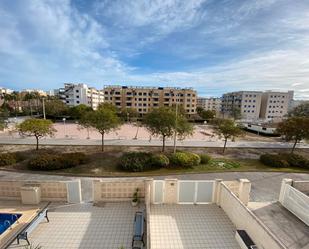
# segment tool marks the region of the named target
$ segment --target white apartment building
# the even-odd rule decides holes
[[[282,119],[288,112],[292,103],[294,92],[295,91],[281,92],[265,91],[262,96],[262,100],[260,116],[263,119],[267,120],[271,120],[275,122],[278,122],[282,120]]]
[[[99,104],[104,102],[104,94],[103,90],[98,90],[92,87],[89,87],[85,84],[80,83],[78,84],[68,83],[64,83],[64,88],[56,89],[53,91],[54,95],[59,96],[61,100],[69,106],[71,107],[76,106],[82,104],[92,107],[95,111],[97,108]]]
[[[258,120],[260,116],[262,93],[261,91],[237,91],[239,92],[234,92],[223,94],[222,101],[222,107],[221,109],[223,114],[229,116],[233,116],[233,112],[234,112],[238,111],[241,117],[241,119],[255,121],[253,120]]]
[[[200,107],[206,110],[216,111],[216,113],[220,113],[221,111],[221,104],[222,102],[221,98],[211,97],[210,98],[198,97],[197,100],[197,107]]]
[[[9,94],[13,93],[13,90],[7,88],[1,87],[0,88],[0,95],[5,94]]]

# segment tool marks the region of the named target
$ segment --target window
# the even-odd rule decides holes
[[[110,93],[107,91],[105,91],[104,94],[107,95]]]
[[[76,98],[79,98],[79,95],[77,95]]]
[[[147,101],[147,98],[144,98],[143,101]]]
[[[262,130],[266,130],[266,127],[263,127]]]
[[[77,104],[81,103],[79,102],[81,101],[76,101]]]
[[[130,103],[126,103],[126,106],[132,106],[132,104]]]
[[[76,93],[79,93],[79,90],[76,90]]]
[[[169,93],[165,93],[164,96],[170,96],[170,94]]]
[[[143,106],[147,106],[146,102],[145,104],[144,102]]]
[[[147,96],[147,93],[145,92],[142,94],[145,96]]]
[[[115,92],[116,95],[120,95],[120,92],[116,91],[118,92]]]
[[[140,96],[142,96],[142,93],[140,92],[137,94]]]

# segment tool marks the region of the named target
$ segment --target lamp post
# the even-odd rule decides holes
[[[64,128],[64,136],[67,137],[66,132],[66,122],[65,124],[66,118],[61,119],[63,120]]]
[[[175,114],[176,112],[175,119],[175,124],[174,139],[174,145],[173,152],[176,153],[176,149],[177,145],[176,146],[177,140],[177,122],[178,110],[178,106],[177,97],[176,99],[176,107]],[[176,96],[178,96],[177,94]]]
[[[45,107],[45,99],[43,96],[42,100],[43,114],[44,120],[46,120],[46,116]]]

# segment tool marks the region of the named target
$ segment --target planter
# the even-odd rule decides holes
[[[132,201],[131,203],[133,207],[137,206],[138,202],[139,201]]]

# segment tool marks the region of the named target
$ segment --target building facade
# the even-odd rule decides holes
[[[292,104],[294,93],[293,91],[283,92],[277,92],[267,91],[262,94],[262,102],[261,107],[260,118],[267,120],[277,121],[281,121],[283,118],[288,112]]]
[[[236,119],[254,120],[258,120],[260,116],[261,104],[262,96],[262,92],[258,91],[237,91],[239,92],[234,92],[223,94],[222,101],[222,106],[221,110],[224,116],[238,117]]]
[[[92,107],[95,111],[97,108],[99,104],[104,102],[104,94],[103,90],[98,90],[92,87],[89,87],[85,84],[81,84],[65,83],[63,88],[55,89],[53,92],[54,95],[59,97],[64,103],[71,107],[76,106],[82,104]]]
[[[141,115],[148,113],[151,109],[166,106],[172,106],[178,104],[184,108],[185,112],[189,115],[196,114],[196,104],[197,95],[196,91],[190,88],[181,88],[159,87],[151,87],[129,86],[104,86],[104,102],[110,103],[114,105],[120,109],[125,109],[130,108],[134,109]]]
[[[221,105],[222,101],[221,98],[217,98],[213,97],[209,98],[198,97],[197,100],[197,107],[200,107],[206,110],[216,111],[216,113],[220,113],[221,111]]]

